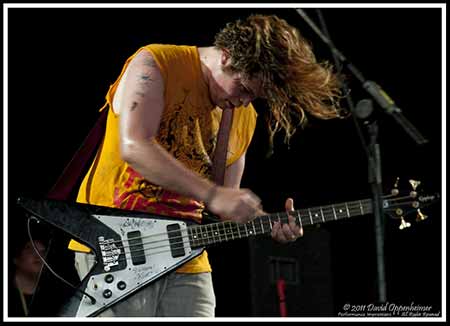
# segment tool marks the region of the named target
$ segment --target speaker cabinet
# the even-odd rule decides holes
[[[250,292],[250,308],[252,317],[279,317],[284,315],[288,317],[326,317],[333,316],[334,311],[330,251],[330,236],[327,230],[320,228],[312,228],[305,231],[304,236],[293,243],[287,244],[280,244],[270,238],[253,238],[249,240]]]

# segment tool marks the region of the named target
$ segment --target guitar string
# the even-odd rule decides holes
[[[199,234],[201,235],[206,233],[207,237],[192,240],[199,242],[207,242],[204,244],[208,244],[209,240],[213,239],[213,241],[217,243],[216,238],[219,238],[219,242],[228,241],[227,234],[225,233],[221,233],[219,229],[216,231],[212,230],[205,230],[207,231]],[[240,230],[248,236],[255,235],[251,230],[250,235],[247,229],[243,230],[243,224],[241,225],[235,224],[231,236],[234,240],[233,234],[239,235],[239,238],[243,238],[240,234]],[[133,251],[130,250],[130,254],[136,252],[148,250],[152,249],[168,247],[166,243],[165,245],[159,246],[146,248],[142,249],[138,249]],[[313,221],[312,224],[323,223],[323,219],[320,218],[318,214],[314,216],[311,215],[309,219],[317,219],[317,221]],[[164,237],[164,239],[154,241],[146,242],[138,245],[144,246],[152,243],[163,242],[167,243],[168,239]],[[352,207],[348,206],[348,210],[357,210],[358,214],[354,215],[363,215],[359,213],[361,209],[361,206],[364,209],[361,204],[356,207]],[[174,240],[178,239],[182,239],[190,236],[189,233],[186,237],[186,235],[179,237],[171,238]],[[114,249],[122,249],[137,245],[130,245],[126,246],[117,247]],[[369,213],[370,205],[364,204],[366,212]],[[171,246],[175,246],[180,244],[180,242],[173,242]],[[303,216],[303,218],[300,214],[300,218],[308,220],[308,217]],[[281,219],[287,221],[287,214]],[[166,235],[172,232],[168,231],[170,232],[164,233],[159,234],[161,235]],[[253,227],[257,236],[256,228]],[[334,219],[328,219],[328,221],[332,221]],[[140,238],[142,239],[150,236],[142,237]],[[192,227],[195,228],[201,228],[199,227]],[[175,232],[181,232],[179,231],[172,231]],[[324,206],[323,209],[327,209]],[[208,235],[212,235],[209,238]],[[183,244],[185,242],[182,240]],[[138,255],[134,257],[139,257]],[[338,218],[342,219],[343,217]],[[238,233],[235,231],[238,230]],[[298,219],[299,217],[295,218]]]
[[[204,242],[212,239],[213,243],[218,242],[228,241],[228,239],[221,239],[225,238],[226,234],[217,234],[217,231],[213,231],[211,234],[211,230],[206,230],[208,231],[201,234],[207,234],[207,237],[200,238],[192,241]],[[160,248],[170,248],[170,244],[167,246],[168,238],[163,238],[165,239],[148,242],[144,242],[138,246],[142,246],[154,243],[161,242],[165,242],[165,244],[160,246],[152,247],[147,247],[142,249],[138,249],[133,251],[129,250],[127,254],[131,254],[144,251],[148,250],[152,250]],[[182,242],[184,244],[191,242],[183,240],[183,239],[191,237],[189,234],[171,238],[175,240],[180,240],[182,241],[174,242],[173,241],[172,246],[180,246]],[[300,218],[305,218],[306,220],[313,219],[313,224],[323,223],[322,217],[314,216],[300,216]],[[138,255],[133,255],[134,258],[138,258],[172,251],[172,249],[166,250],[158,252],[154,252],[150,254]],[[356,216],[360,216],[361,206],[358,201],[357,206],[353,207],[348,206],[349,210],[357,210],[358,214],[353,215]],[[277,213],[270,216],[277,215],[282,215],[278,220],[287,220],[287,213]],[[371,207],[370,203],[362,204],[363,210],[365,210],[368,214]],[[129,245],[127,246],[117,247],[114,249],[122,249],[129,248],[137,245]],[[245,232],[246,234],[245,238],[254,235],[259,235],[252,232]],[[180,231],[170,231],[165,233],[161,233],[158,235],[166,235],[172,232],[182,232]],[[127,257],[117,260],[122,261],[132,259],[132,257]],[[237,231],[238,227],[242,228],[245,224],[235,224]],[[140,237],[141,239],[146,238],[150,236]],[[116,241],[113,243],[119,243],[123,241]],[[328,219],[328,221],[332,221],[335,219]],[[190,227],[193,228],[201,228],[199,227]],[[204,245],[211,244],[209,243],[205,243]],[[325,205],[322,209],[326,209]],[[314,221],[314,219],[318,219],[318,221]],[[219,241],[215,240],[219,237]],[[391,208],[395,205],[390,205]],[[241,236],[239,236],[239,238],[244,238]],[[344,219],[341,216],[340,219]],[[121,253],[122,256],[125,253]],[[336,204],[332,206],[337,206]],[[298,218],[296,216],[296,221]],[[312,225],[311,223],[307,225]],[[140,238],[137,237],[133,239]],[[235,232],[235,230],[232,231]],[[156,235],[151,235],[152,236]]]
[[[207,228],[208,226],[212,227],[212,226],[220,224],[224,226],[227,224],[240,230],[244,232],[246,228],[254,228],[254,220],[246,223],[239,223],[231,221],[226,221],[214,224],[201,225],[197,226],[191,226],[190,229],[194,231],[197,229]],[[269,223],[273,220],[277,221],[281,219],[282,223],[284,220],[288,221],[288,217],[287,213],[283,212],[269,215],[255,217],[255,219],[259,218],[261,219],[265,218],[269,218]],[[140,236],[136,237],[128,238],[127,241],[134,240],[140,240],[148,238],[152,238],[169,235],[173,233],[181,232],[181,230],[174,230],[165,232],[148,235],[141,237]],[[359,203],[354,203],[354,206],[347,206],[349,210],[353,210],[357,211],[360,216],[361,206],[363,207],[363,211],[370,209],[370,203],[364,202]],[[307,214],[307,216],[303,215],[301,218],[308,220],[312,219],[314,224],[323,222],[323,219],[321,218],[322,214],[314,213],[314,215]],[[291,213],[290,215],[297,215],[296,222],[303,211],[304,210],[299,210]],[[122,243],[123,239],[106,243],[108,245]],[[144,244],[154,243],[158,242],[165,241],[165,239],[161,240],[157,240],[143,243]],[[332,209],[334,208],[328,207],[321,207],[322,210]],[[120,248],[127,248],[131,246],[129,246],[117,247]],[[318,212],[321,210],[314,210],[314,212]],[[267,221],[260,221],[264,223],[267,223]],[[206,232],[212,232],[210,230],[206,230]],[[200,232],[200,234],[206,233],[204,232]],[[353,212],[351,215],[355,215]]]
[[[122,251],[119,255],[125,255],[124,259],[119,257],[118,262],[133,259],[164,253],[173,251],[171,249],[167,249],[157,252],[153,252],[145,255],[145,251],[154,250],[160,248],[170,248],[171,246],[167,244],[168,238],[164,239],[150,242],[145,242],[138,245],[141,246],[142,244],[143,249],[129,250],[129,252]],[[230,240],[226,238],[226,234],[216,233],[218,232],[214,230],[212,234],[211,231],[201,233],[208,236],[193,240],[194,243],[195,241],[204,243],[206,245],[205,241],[209,242],[211,239],[215,242],[221,242]],[[190,235],[189,234],[171,238],[178,241],[171,243],[173,247],[177,246],[179,247],[183,244],[188,244],[190,243],[189,239]],[[146,245],[151,244],[157,242],[164,242],[164,245],[157,246],[153,247],[143,247]],[[358,216],[362,206],[358,205],[357,207],[349,207],[349,211],[358,211]],[[243,232],[242,233],[247,235],[243,237],[250,237],[248,236],[258,235],[258,233],[250,232]],[[120,249],[129,248],[137,245],[131,245],[127,246],[117,247],[114,249]],[[362,207],[368,212],[368,209],[370,209],[370,205],[366,205]],[[287,214],[280,218],[281,221],[286,220],[287,222]],[[324,222],[320,217],[317,222],[316,220],[313,224]],[[243,238],[240,232],[238,237],[236,232],[235,234],[237,238]],[[137,252],[144,252],[144,254],[136,255]],[[309,215],[308,217],[300,217],[305,218],[310,219]],[[313,216],[313,220],[318,218]],[[160,234],[165,235],[170,232],[165,233]],[[96,261],[93,257],[91,260]],[[219,241],[215,241],[218,237]],[[330,222],[334,219],[329,219]],[[232,231],[234,232],[238,229],[236,229]],[[184,246],[181,247],[184,249]],[[175,248],[180,249],[182,248]]]
[[[322,209],[334,209],[334,207],[340,206],[345,207],[344,204],[338,204],[334,205],[331,205],[314,208],[308,209],[302,209],[294,211],[289,214],[293,215],[297,215],[305,211],[311,211],[318,212]],[[352,206],[356,210],[360,211],[360,205],[365,206],[369,205],[370,209],[370,199],[346,203],[349,210]],[[178,230],[169,231],[160,233],[157,233],[141,237],[140,236],[128,238],[128,240],[136,240],[153,237],[165,235],[177,232],[181,232]],[[270,220],[276,216],[282,215],[282,216],[287,218],[287,212],[282,212],[280,213],[276,213],[260,216],[256,216],[255,219],[262,219],[267,218]],[[242,227],[249,224],[254,223],[254,220],[244,223],[240,223],[232,221],[224,221],[215,224],[231,224],[238,225]],[[207,225],[192,226],[192,228],[203,228],[209,225],[216,225],[214,224],[205,224]],[[107,243],[110,244],[121,243],[123,240],[118,240]],[[173,222],[177,222],[180,220],[176,220]],[[321,222],[322,220],[320,217],[319,219]],[[319,221],[315,222],[319,224]]]
[[[333,210],[336,214],[336,207],[340,207],[358,210],[358,215],[361,207],[362,206],[368,206],[369,210],[371,207],[371,200],[367,199],[366,200],[362,200],[338,204],[322,206],[323,207],[316,207],[308,209],[302,209],[291,212],[291,215],[297,215],[306,212],[308,218],[310,212],[320,212],[320,210]],[[246,224],[247,225],[252,228],[251,224],[256,220],[251,221],[246,223],[239,223],[232,221],[225,221],[217,223],[195,226],[191,226],[191,228],[204,228],[209,225],[221,224],[225,227],[225,224],[233,225],[237,225],[241,228],[245,228]],[[148,235],[142,237],[140,236],[128,238],[128,240],[140,240],[153,237],[169,235],[170,233],[181,232],[178,230],[170,231]],[[271,219],[273,217],[282,215],[286,218],[288,213],[282,212],[266,215],[260,216],[256,216],[255,219],[262,219],[267,218]],[[404,197],[400,197],[390,200],[390,208],[392,208],[394,201],[398,201],[410,198],[408,195]],[[318,219],[318,221],[313,221],[313,224],[323,222],[323,221],[318,213],[316,216],[312,216],[312,219]],[[123,240],[118,240],[107,243],[112,244],[121,243]],[[153,242],[161,241],[162,240],[157,240]],[[296,218],[297,221],[298,216]]]

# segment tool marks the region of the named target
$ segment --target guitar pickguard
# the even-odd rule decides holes
[[[81,299],[73,297],[69,305],[63,308],[62,316],[94,316],[148,284],[187,261],[200,254],[202,250],[198,249],[193,251],[190,247],[186,223],[178,221],[173,221],[166,219],[140,218],[100,215],[91,216],[97,219],[116,233],[119,237],[111,238],[106,238],[99,233],[97,260],[96,265],[86,277],[81,288],[96,300],[94,305],[90,298],[84,294]],[[176,245],[171,244],[171,234],[177,232]],[[177,231],[170,231],[176,227]]]
[[[33,216],[60,229],[91,249],[93,265],[86,276],[82,277],[81,283],[67,303],[63,305],[60,316],[69,317],[76,317],[95,316],[169,272],[174,270],[202,253],[203,247],[191,248],[188,232],[188,224],[196,224],[192,221],[176,219],[167,216],[153,215],[141,212],[123,210],[99,206],[51,200],[36,200],[28,198],[19,198],[18,203]]]

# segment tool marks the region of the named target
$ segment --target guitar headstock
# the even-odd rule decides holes
[[[419,189],[421,182],[417,180],[408,180],[411,190],[403,195],[398,187],[399,183],[399,179],[398,176],[390,195],[384,196],[383,199],[383,206],[384,212],[394,219],[400,220],[399,230],[402,230],[410,227],[412,225],[405,218],[411,214],[416,214],[415,222],[421,222],[429,217],[420,210],[438,201],[440,197],[438,193],[430,194],[422,194]]]

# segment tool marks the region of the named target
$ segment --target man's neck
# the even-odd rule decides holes
[[[201,65],[204,78],[208,85],[211,77],[212,72],[219,67],[220,67],[220,63],[222,50],[219,49],[213,46],[208,47],[204,47],[198,48]]]
[[[220,61],[220,56],[221,50],[220,50],[213,46],[208,47],[204,47],[198,48],[202,74],[203,80],[209,90],[212,82],[214,69],[216,69],[217,65]],[[211,104],[214,100],[210,97]],[[215,106],[213,104],[213,109]]]

